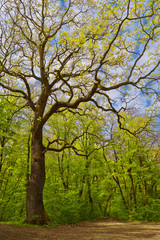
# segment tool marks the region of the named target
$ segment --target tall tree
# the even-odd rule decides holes
[[[116,100],[123,101],[129,91],[129,86],[136,88],[137,92],[139,89],[148,94],[153,93],[152,88],[157,87],[158,79],[156,74],[160,65],[159,56],[159,45],[156,43],[159,38],[159,30],[160,10],[158,1],[148,0],[150,1],[143,0],[139,2],[135,0],[116,1],[110,0],[103,0],[99,2],[92,0],[69,0],[62,4],[60,1],[52,0],[2,0],[0,7],[0,54],[3,58],[0,62],[1,67],[0,72],[1,79],[0,83],[2,95],[11,94],[16,97],[21,97],[32,110],[34,116],[32,127],[31,154],[31,175],[27,187],[27,199],[26,222],[38,224],[48,224],[49,220],[46,214],[43,203],[43,191],[45,180],[45,151],[53,149],[51,145],[54,141],[50,142],[47,148],[43,145],[43,127],[51,116],[55,113],[72,109],[74,110],[79,108],[81,103],[91,101],[98,107],[107,112],[111,111],[116,114],[120,124],[120,109],[117,109],[113,98],[120,90],[121,93]],[[58,151],[63,150],[67,145],[65,142],[63,147],[54,150]],[[148,53],[150,65],[148,64]],[[154,49],[154,51],[148,51]]]
[[[25,119],[23,113],[23,105],[19,106],[18,100],[9,96],[6,100],[2,97],[0,100],[0,220],[4,221],[8,219],[14,218],[16,212],[17,218],[21,212],[21,218],[25,208],[24,199],[25,194],[24,187],[26,184],[26,171],[26,166],[27,146],[26,141],[28,137],[28,120]]]
[[[123,115],[126,120],[125,124],[128,125],[129,129],[133,131],[137,131],[141,129],[141,131],[135,136],[123,131],[116,127],[111,132],[111,143],[108,148],[107,151],[103,151],[103,155],[110,173],[117,186],[121,196],[124,205],[127,211],[128,210],[131,217],[134,217],[134,214],[144,205],[148,205],[150,200],[151,202],[156,195],[157,185],[158,184],[157,177],[157,172],[159,172],[159,168],[156,162],[154,152],[156,152],[154,132],[155,130],[155,122],[153,117],[143,116],[139,116],[129,115],[125,113]]]

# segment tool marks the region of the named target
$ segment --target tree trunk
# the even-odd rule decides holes
[[[42,142],[42,129],[38,130],[39,131],[34,131],[34,127],[32,131],[31,152],[31,175],[27,185],[27,189],[26,208],[26,218],[25,222],[30,224],[43,225],[47,225],[49,224],[49,220],[47,216],[44,208],[43,199],[43,190],[45,182],[45,159],[44,152],[43,154],[44,148]]]
[[[3,153],[3,149],[5,145],[5,138],[3,135],[2,138],[0,142],[1,143],[0,148],[1,146],[0,155],[0,173],[1,171],[3,162],[3,158],[4,154]]]

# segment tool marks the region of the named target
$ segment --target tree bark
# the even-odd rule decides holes
[[[3,152],[3,148],[5,145],[5,138],[3,135],[2,138],[0,142],[1,143],[0,147],[1,145],[0,156],[0,172],[1,172],[3,161],[3,154],[4,156]]]
[[[31,175],[27,185],[27,189],[26,208],[26,218],[25,222],[29,224],[43,225],[47,225],[49,224],[49,220],[46,214],[43,202],[43,192],[45,181],[45,159],[44,152],[43,154],[44,148],[42,142],[42,129],[38,130],[39,131],[33,129],[32,127],[32,131],[31,152]]]

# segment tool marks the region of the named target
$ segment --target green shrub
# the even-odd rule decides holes
[[[150,221],[155,222],[160,221],[160,213],[159,215],[160,209],[160,201],[158,201],[160,200],[156,201],[150,206],[146,206],[140,207],[134,215],[134,220],[143,221]]]

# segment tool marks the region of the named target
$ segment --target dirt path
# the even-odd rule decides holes
[[[126,223],[122,222],[105,220],[90,222],[86,222],[53,228],[34,228],[14,226],[12,225],[0,224],[0,240],[147,240],[160,240],[160,224],[138,223]]]

